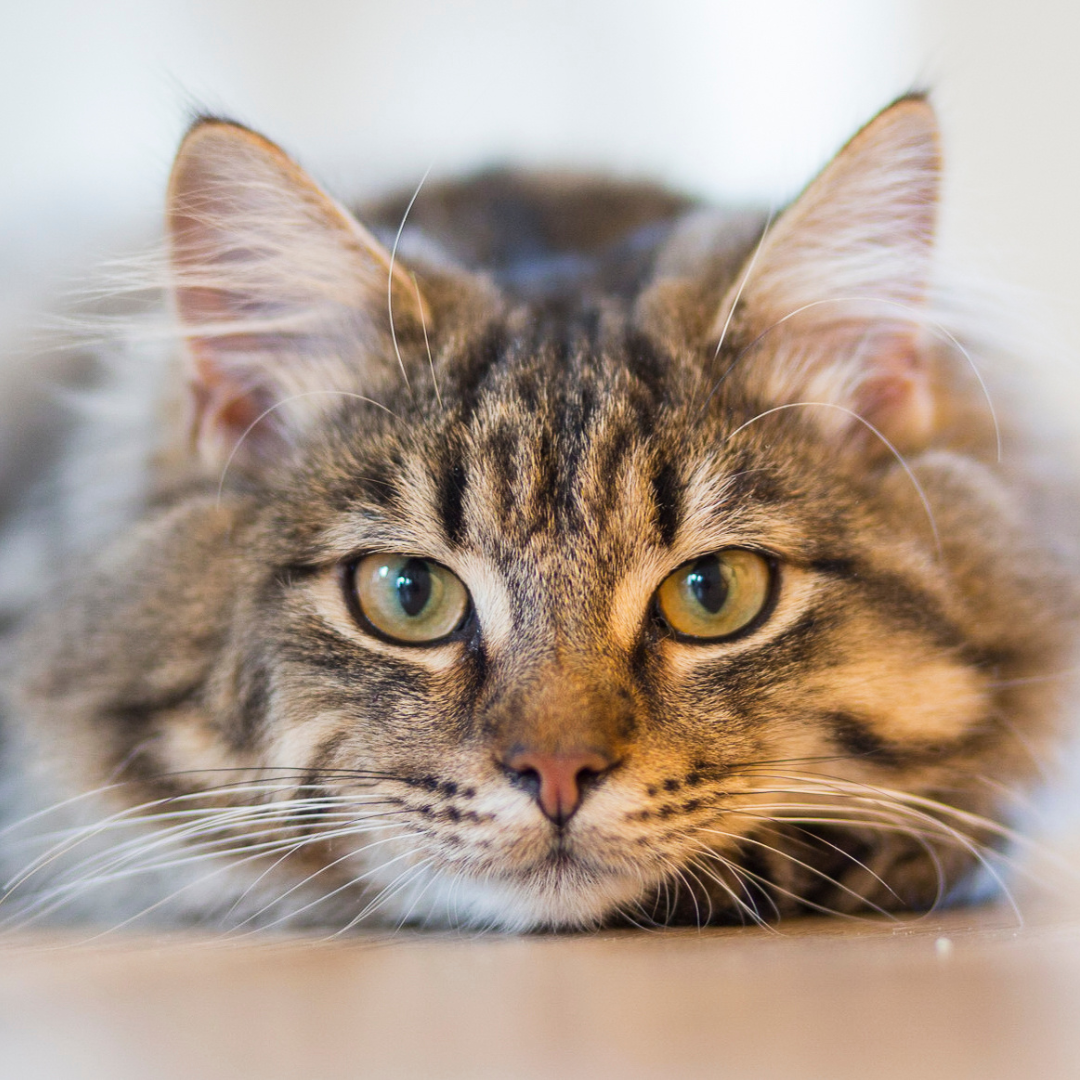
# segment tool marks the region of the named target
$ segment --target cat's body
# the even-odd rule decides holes
[[[26,825],[9,833],[7,866],[31,869],[7,902],[22,917],[76,912],[115,921],[144,912],[225,923],[313,922],[341,928],[368,918],[520,928],[766,917],[807,910],[853,911],[928,906],[962,884],[1053,746],[1077,616],[1060,492],[999,432],[974,368],[935,310],[929,260],[937,170],[936,134],[927,104],[912,98],[881,114],[779,220],[704,210],[658,189],[570,178],[493,175],[422,191],[390,256],[408,198],[362,210],[381,246],[269,143],[218,121],[197,125],[180,154],[170,195],[171,286],[187,364],[167,368],[162,403],[145,403],[153,444],[101,553],[79,555],[16,647],[7,743],[14,817],[110,784],[108,792],[44,816],[46,862],[29,864]]]

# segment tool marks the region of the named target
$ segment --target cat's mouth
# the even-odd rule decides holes
[[[495,876],[508,880],[520,881],[553,880],[588,877],[596,879],[614,873],[614,868],[607,865],[601,860],[573,845],[562,837],[556,837],[545,851],[526,861],[506,865],[505,870]]]
[[[572,850],[563,837],[558,837],[545,856],[538,860],[536,865],[528,872],[548,874],[556,878],[586,874],[600,876],[612,873],[611,868],[604,866],[580,852]]]

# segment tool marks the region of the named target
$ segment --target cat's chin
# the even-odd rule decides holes
[[[639,901],[643,890],[641,875],[626,875],[611,872],[599,875],[576,870],[572,867],[519,878],[472,877],[444,870],[434,870],[414,882],[408,891],[396,898],[391,915],[402,921],[435,928],[463,928],[515,932],[592,929],[604,924],[622,909]]]

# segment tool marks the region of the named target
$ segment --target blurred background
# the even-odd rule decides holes
[[[789,197],[857,127],[891,98],[913,86],[932,86],[945,124],[948,178],[943,244],[977,269],[1029,291],[1050,326],[1080,355],[1080,214],[1076,202],[1080,164],[1074,133],[1080,85],[1076,72],[1080,6],[1060,0],[1019,6],[999,0],[666,0],[304,0],[37,0],[33,5],[6,0],[0,37],[0,339],[25,333],[96,263],[153,237],[170,159],[192,107],[211,108],[245,121],[280,141],[341,197],[370,194],[396,184],[414,186],[430,165],[441,176],[493,161],[577,165],[656,178],[718,200],[773,202]],[[1067,380],[1069,401],[1080,382],[1072,365],[1063,361],[1053,377]]]

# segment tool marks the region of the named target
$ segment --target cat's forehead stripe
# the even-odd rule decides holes
[[[494,516],[522,542],[538,530],[554,527],[566,535],[608,526],[635,500],[652,523],[661,544],[672,545],[680,525],[683,483],[673,461],[657,450],[656,428],[663,418],[656,379],[660,358],[637,337],[598,343],[595,326],[585,321],[544,337],[536,327],[530,340],[507,348],[477,387],[475,397],[458,413],[456,426],[429,465],[438,492],[434,508],[450,546],[462,546],[471,514],[473,531],[486,531]],[[628,471],[636,469],[642,482],[637,491],[623,484]]]
[[[464,500],[468,475],[465,462],[458,447],[454,446],[443,465],[438,481],[438,507],[439,515],[447,541],[453,547],[460,546],[464,533]]]
[[[669,547],[674,544],[680,526],[681,484],[677,470],[670,461],[662,460],[651,477],[651,481],[656,510],[656,523],[662,542]]]

